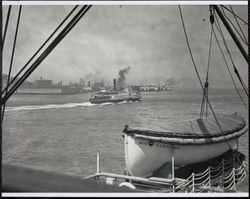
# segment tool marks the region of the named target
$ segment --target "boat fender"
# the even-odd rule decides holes
[[[151,139],[148,143],[149,146],[153,146],[154,143]]]
[[[137,188],[132,184],[128,182],[123,182],[119,184],[119,187],[123,187],[124,186],[134,190]]]

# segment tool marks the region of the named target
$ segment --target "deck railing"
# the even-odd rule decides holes
[[[186,182],[181,184],[176,187],[175,188],[176,192],[193,192],[216,191],[229,191],[231,190],[236,191],[237,187],[236,186],[241,183],[244,179],[246,175],[246,161],[241,161],[243,162],[239,165],[236,164],[236,158],[237,154],[233,153],[233,155],[228,159],[222,159],[222,160],[218,165],[214,166],[208,166],[208,168],[204,171],[200,173],[193,173],[186,179],[185,180]]]
[[[242,161],[236,162],[237,152],[233,153],[231,157],[227,159],[223,158],[217,165],[210,165],[203,171],[199,173],[193,173],[185,179],[181,178],[174,178],[176,177],[170,179],[154,177],[144,178],[134,176],[122,175],[107,173],[100,172],[99,159],[100,152],[98,149],[97,158],[97,173],[85,178],[93,178],[97,179],[101,177],[112,177],[116,182],[120,179],[124,179],[136,184],[139,183],[144,183],[144,186],[150,188],[152,187],[157,188],[157,186],[163,190],[167,192],[184,192],[188,193],[211,192],[217,192],[236,191],[237,185],[241,183],[244,179],[247,172],[246,161]]]

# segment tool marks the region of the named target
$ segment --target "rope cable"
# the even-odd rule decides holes
[[[178,5],[180,13],[182,23],[185,36],[187,44],[189,51],[195,70],[197,76],[200,84],[203,91],[204,93],[204,88],[199,74],[194,60],[190,46],[187,35],[185,26],[183,18],[181,9],[180,5]],[[222,128],[221,127],[216,116],[209,100],[208,99],[207,95],[205,94],[206,99],[207,97],[207,102],[215,119],[216,122],[222,134],[223,134]],[[225,135],[223,135],[224,138],[230,150],[233,151],[232,148],[228,142],[225,137]]]
[[[212,42],[213,36],[213,32],[212,34],[213,30],[214,16],[214,15],[212,7],[210,5],[209,9],[210,13],[210,18],[209,16],[211,27],[210,39],[209,50],[208,63],[207,67],[207,71],[205,85],[204,85],[206,89],[207,94],[206,107],[206,118],[208,115],[208,91],[209,85],[208,81],[209,71],[210,66],[211,52]]]
[[[11,85],[12,84],[13,84],[18,77],[24,70],[28,65],[41,50],[55,34],[62,26],[65,22],[72,14],[78,6],[78,5],[74,7],[70,12],[63,20],[58,26],[51,34],[46,40],[34,54],[22,68],[12,79],[10,83],[6,85],[6,87],[2,92],[2,93],[6,91]]]
[[[247,88],[243,81],[241,79],[240,74],[239,74],[237,69],[235,65],[230,52],[228,47],[224,36],[218,20],[216,15],[215,14],[216,18],[218,24],[219,25],[215,24],[217,29],[221,36],[223,40],[223,42],[225,46],[231,60],[232,64],[234,68],[234,72],[235,72],[239,80],[240,81],[243,88],[247,95],[248,95]]]
[[[223,7],[222,8],[222,12],[225,17],[231,24],[235,30],[236,31],[243,42],[244,44],[248,45],[247,41],[243,38],[245,36],[242,36],[233,23],[225,13]]]
[[[8,86],[10,80],[12,69],[14,57],[15,53],[16,45],[17,38],[19,27],[21,15],[22,9],[22,5],[20,5],[19,8],[18,16],[17,20],[16,29],[14,37],[14,41],[13,44],[11,57],[9,70],[8,74],[7,83]],[[3,102],[2,115],[2,119],[1,117],[2,121],[3,121],[5,109],[5,102]],[[6,90],[6,94],[8,91],[9,90]]]
[[[21,84],[34,70],[42,61],[42,60],[46,58],[47,56],[56,46],[64,37],[69,31],[68,30],[72,27],[73,27],[72,25],[79,17],[86,7],[85,5],[75,16],[68,24],[59,34],[45,50],[32,65],[18,81],[13,87],[12,87],[10,92],[11,92],[15,89],[16,90]],[[7,96],[6,94],[5,98]]]
[[[236,17],[241,20],[241,21],[247,25],[248,25],[248,22],[247,22],[237,15],[235,14],[234,13],[235,17]],[[231,10],[229,10],[226,6],[222,5],[220,6],[224,8],[225,8],[225,9],[233,14]]]
[[[210,64],[211,52],[212,40],[213,36],[212,38],[213,33],[212,35],[213,28],[213,24],[211,24],[211,28],[210,43],[209,50],[208,63],[207,70],[206,79],[205,86],[207,94],[206,109],[206,118],[208,115],[208,102],[207,104],[208,98],[208,88],[209,86],[208,79]]]
[[[224,54],[220,44],[218,40],[217,36],[214,30],[213,29],[213,33],[217,43],[220,49],[220,51],[222,55],[228,71],[231,78],[233,82],[235,88],[243,104],[245,105],[246,109],[248,109],[248,108],[244,100],[243,99],[243,98],[240,93],[237,87],[234,79],[230,70]]]
[[[230,7],[232,11],[234,18],[241,32],[241,33],[245,40],[248,46],[248,42],[242,29],[237,19],[235,14],[231,5],[230,6]]]
[[[37,67],[51,52],[57,45],[69,32],[84,15],[89,9],[90,9],[91,5],[87,6],[85,5],[71,20],[67,25],[59,34],[54,40],[45,50],[37,59],[32,65],[25,73],[15,84],[6,95],[2,99],[4,102],[8,100],[9,98],[15,91],[27,78]]]
[[[6,21],[5,25],[3,38],[2,43],[2,50],[4,47],[5,39],[7,32],[9,21],[11,11],[12,5],[9,5],[7,14]]]
[[[213,25],[211,24],[210,40],[209,47],[209,52],[208,61],[207,68],[206,77],[205,81],[204,86],[205,89],[204,89],[202,101],[201,106],[200,117],[203,117],[204,110],[204,106],[206,106],[206,116],[207,118],[208,107],[206,102],[205,93],[206,93],[208,97],[208,85],[209,87],[208,79],[209,71],[210,61],[211,53],[212,37]]]
[[[216,22],[215,25],[223,40],[223,42],[225,46],[231,61],[234,68],[234,71],[238,78],[247,96],[249,97],[247,90],[248,90],[246,86],[241,78],[241,77],[235,65],[232,57],[226,42],[219,22],[217,18],[217,15],[215,15],[216,20],[217,24]]]

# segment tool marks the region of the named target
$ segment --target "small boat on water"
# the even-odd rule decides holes
[[[113,90],[106,90],[104,89],[99,92],[96,93],[90,97],[89,101],[94,104],[106,103],[108,102],[112,103],[127,102],[141,101],[141,95],[140,91],[133,91],[132,89],[128,89],[128,88],[121,91],[122,90],[117,90],[116,85],[116,81],[114,78],[114,85]]]
[[[112,91],[101,91],[97,93],[90,97],[89,101],[94,104],[105,103],[109,102],[113,103],[117,103],[125,101],[128,102],[140,101],[141,100],[141,96],[140,92],[130,91],[116,91],[110,90]]]
[[[131,128],[126,125],[123,131],[125,148],[125,160],[127,169],[130,175],[144,177],[152,176],[153,172],[167,163],[171,163],[173,156],[175,166],[180,166],[187,165],[204,161],[214,158],[222,154],[231,149],[236,149],[239,137],[247,131],[248,127],[244,119],[237,114],[233,114],[218,116],[216,121],[213,117],[201,118],[194,120],[165,124],[164,127],[155,127],[154,130],[138,128]],[[217,122],[219,122],[221,128],[218,127]]]

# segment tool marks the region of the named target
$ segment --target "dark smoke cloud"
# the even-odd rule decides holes
[[[171,77],[169,78],[165,81],[165,84],[168,86],[174,86],[178,83],[176,79],[172,77]]]
[[[122,90],[123,89],[125,88],[126,78],[126,74],[129,72],[130,68],[131,67],[128,67],[124,69],[121,69],[119,72],[118,82],[117,80],[118,88],[119,86]]]

